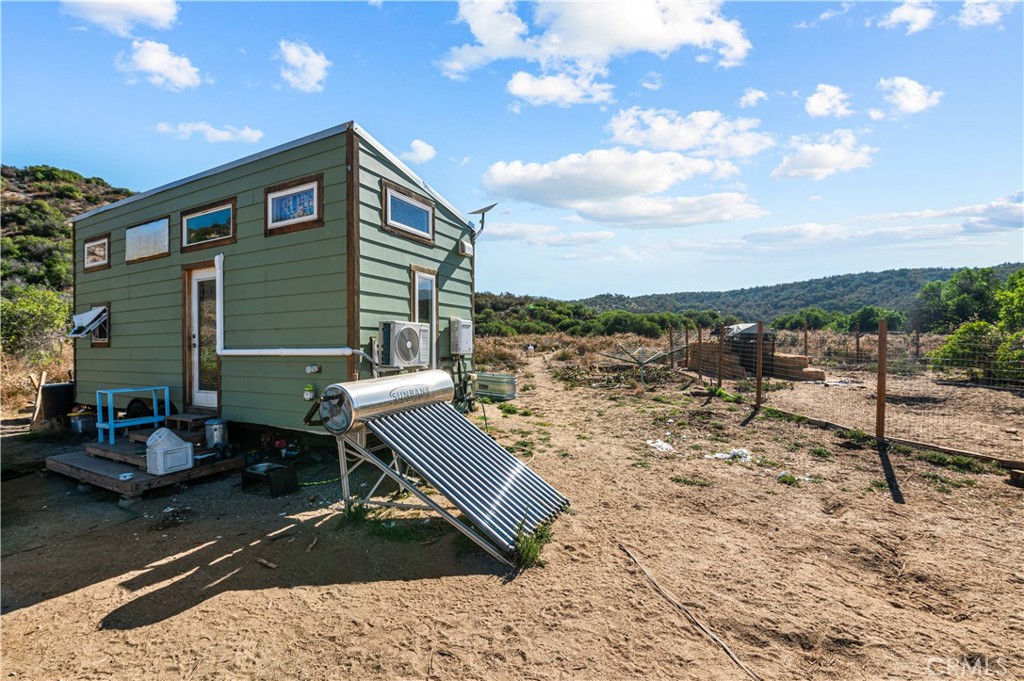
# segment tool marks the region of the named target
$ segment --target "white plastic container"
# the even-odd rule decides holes
[[[165,428],[160,428],[150,435],[147,441],[147,473],[154,475],[163,475],[192,468],[194,463],[193,456],[193,443],[185,442],[169,429]]]

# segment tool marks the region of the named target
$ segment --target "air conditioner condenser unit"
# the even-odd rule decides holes
[[[408,368],[429,366],[431,349],[430,324],[395,320],[379,321],[380,368]]]

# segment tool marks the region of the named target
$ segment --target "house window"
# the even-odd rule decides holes
[[[323,202],[322,193],[323,175],[298,180],[265,189],[266,236],[287,233],[322,226],[323,222],[322,209]]]
[[[203,248],[234,242],[236,238],[235,233],[235,198],[229,201],[201,207],[181,214],[182,234],[182,253]]]
[[[435,369],[437,365],[437,307],[436,274],[429,271],[413,270],[413,277],[414,300],[413,309],[413,321],[430,325],[431,350],[430,355],[430,366]]]
[[[162,218],[153,221],[127,228],[125,232],[125,259],[127,263],[139,262],[161,257],[169,253],[169,218]]]
[[[110,303],[105,303],[94,306],[86,312],[73,316],[74,329],[67,335],[72,338],[78,338],[91,337],[91,346],[108,346],[110,342],[110,323],[109,319]]]
[[[84,241],[84,269],[88,271],[108,268],[110,265],[110,259],[109,246],[110,238],[109,233]]]
[[[406,235],[411,235],[418,238],[433,241],[434,208],[430,201],[422,197],[416,197],[392,184],[384,183],[384,222],[386,227]]]

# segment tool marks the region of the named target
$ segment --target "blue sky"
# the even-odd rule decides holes
[[[672,3],[635,1],[626,3],[542,3],[2,2],[2,159],[7,165],[51,164],[142,191],[354,118],[464,213],[496,201],[478,245],[478,289],[574,298],[606,292],[635,294],[757,286],[842,273],[925,266],[979,266],[1024,259],[1024,14],[1020,3]]]

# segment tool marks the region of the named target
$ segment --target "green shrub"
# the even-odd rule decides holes
[[[516,555],[516,564],[521,570],[533,567],[542,567],[546,564],[540,557],[543,547],[550,542],[552,535],[550,522],[538,526],[533,533],[525,532],[525,516],[518,526],[517,534],[514,544]]]
[[[0,301],[0,338],[4,351],[16,355],[46,355],[59,350],[59,342],[70,326],[71,306],[66,297],[53,290],[33,287],[11,289]]]

